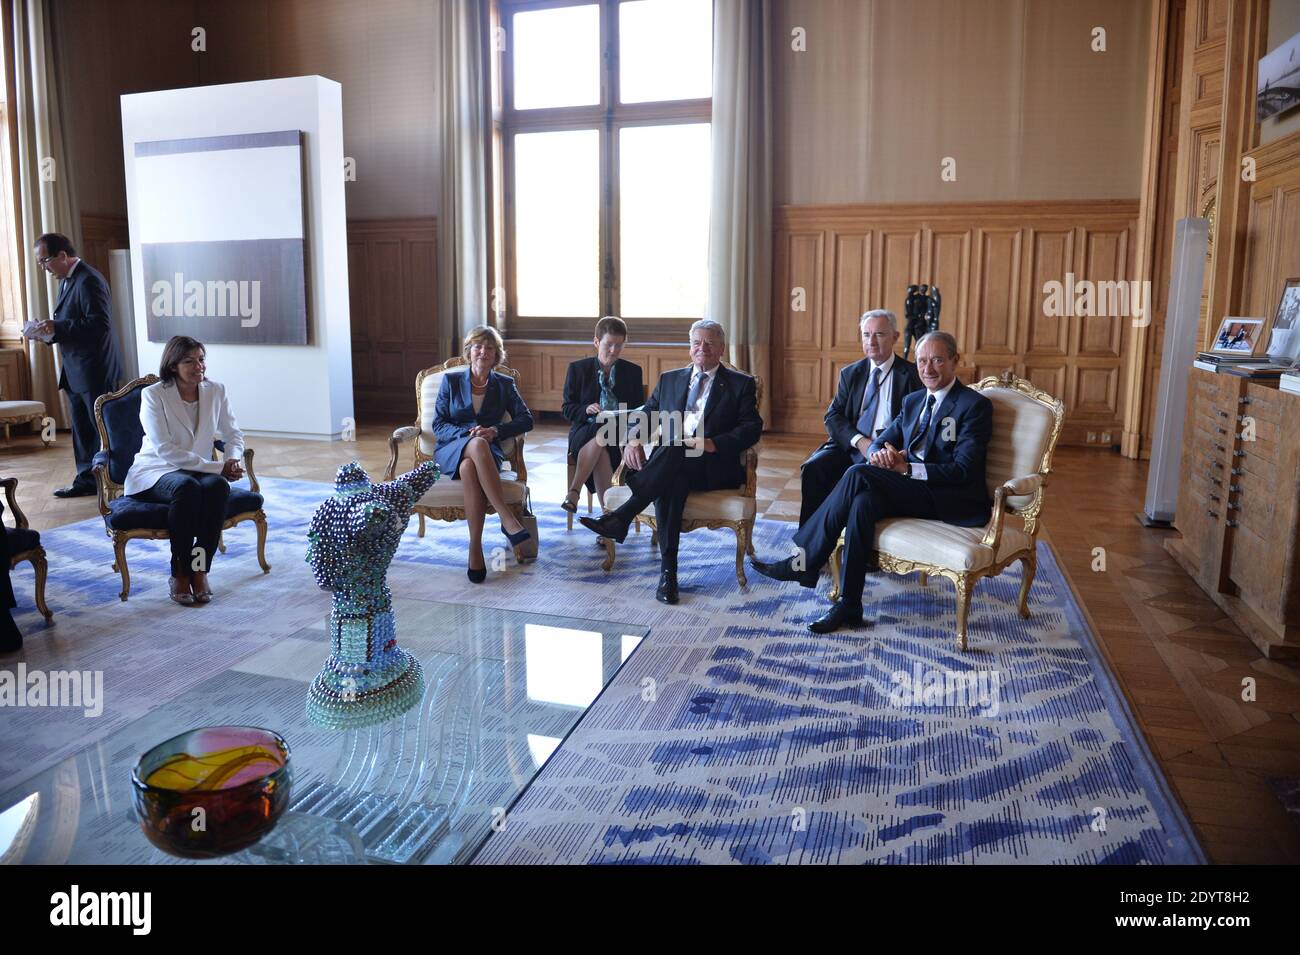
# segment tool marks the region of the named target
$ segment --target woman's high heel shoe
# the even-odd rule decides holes
[[[191,588],[193,595],[195,604],[205,604],[210,602],[212,598],[212,592],[208,583],[207,573],[195,573],[191,578]]]
[[[569,494],[561,504],[561,508],[567,512],[572,513],[577,513],[577,505],[580,495],[580,491],[576,490],[570,489]]]
[[[190,590],[190,582],[188,578],[171,577],[169,583],[169,593],[170,599],[179,604],[188,606],[195,604],[195,599]]]
[[[508,539],[512,547],[516,547],[531,538],[531,534],[526,528],[522,528],[519,532],[512,534],[506,531],[502,525],[502,532]]]
[[[467,576],[469,581],[476,584],[484,582],[487,572],[485,567],[477,569],[471,568],[467,568]]]

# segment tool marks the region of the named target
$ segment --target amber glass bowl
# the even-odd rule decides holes
[[[158,849],[185,858],[209,858],[236,852],[255,843],[272,828],[289,803],[292,776],[289,747],[280,735],[268,729],[246,726],[216,726],[191,730],[159,744],[141,757],[131,774],[133,804],[145,835]]]

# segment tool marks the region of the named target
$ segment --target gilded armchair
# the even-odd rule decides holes
[[[1028,618],[1028,597],[1036,572],[1036,538],[1052,456],[1063,425],[1064,403],[1008,371],[998,377],[988,376],[972,386],[991,400],[994,408],[993,430],[986,458],[986,482],[993,504],[991,518],[985,527],[964,528],[927,519],[893,518],[880,521],[876,529],[876,547],[881,570],[901,576],[919,570],[923,586],[930,574],[952,580],[956,594],[956,632],[959,649],[967,649],[967,619],[973,588],[980,578],[996,576],[1017,560],[1023,564],[1018,613]],[[842,536],[830,560],[832,601],[839,597],[841,553],[844,545]],[[1022,520],[1023,529],[1007,523],[1008,515]]]
[[[95,416],[102,448],[94,457],[93,470],[97,483],[99,511],[104,520],[107,535],[113,542],[115,557],[112,570],[120,573],[122,584],[120,599],[126,601],[131,590],[125,545],[132,539],[169,540],[166,504],[143,502],[123,495],[123,485],[131,465],[142,444],[144,432],[140,417],[141,394],[144,388],[159,381],[158,376],[151,374],[131,381],[115,391],[101,395],[95,401]],[[254,449],[245,448],[243,462],[250,490],[232,484],[222,531],[246,521],[254,521],[257,533],[257,558],[264,574],[271,570],[265,556],[267,525],[259,483],[253,468]],[[219,547],[225,552],[224,534]]]
[[[739,587],[747,587],[744,559],[746,554],[753,555],[753,531],[757,511],[756,504],[758,449],[757,444],[742,451],[741,458],[746,477],[744,485],[737,488],[708,491],[692,491],[687,499],[683,515],[682,533],[700,529],[731,529],[736,536],[735,573]],[[624,483],[625,466],[620,464],[613,477],[613,485],[605,492],[605,512],[615,510],[631,497],[631,490]],[[606,572],[612,570],[615,562],[616,546],[613,540],[602,538],[607,555],[602,567]],[[637,520],[648,524],[652,530],[651,544],[657,544],[658,534],[653,507],[639,515]],[[761,404],[763,384],[761,378],[755,377],[756,402]]]
[[[412,467],[434,458],[437,442],[433,429],[436,401],[445,372],[467,364],[462,357],[453,357],[444,363],[421,371],[417,376],[415,386],[417,411],[415,424],[396,429],[389,440],[390,455],[385,480],[396,478],[399,454],[403,445],[409,442],[413,445]],[[509,469],[501,472],[502,493],[516,516],[531,532],[531,538],[514,550],[518,560],[536,559],[538,543],[536,520],[531,510],[531,501],[523,452],[525,435],[502,439],[501,444]],[[418,521],[418,536],[425,536],[426,519],[453,522],[466,520],[462,486],[457,482],[445,479],[437,482],[422,496],[413,509]],[[501,364],[495,370],[519,381],[519,372]],[[486,503],[487,513],[496,513],[491,504]],[[503,420],[511,420],[508,411]]]

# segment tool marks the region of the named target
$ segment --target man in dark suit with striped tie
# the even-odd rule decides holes
[[[100,445],[93,404],[98,396],[117,388],[122,374],[119,353],[112,325],[112,305],[108,286],[102,274],[81,260],[68,237],[55,233],[40,236],[35,246],[38,265],[61,281],[52,319],[37,324],[38,333],[61,346],[62,367],[59,388],[67,392],[77,473],[71,485],[54,491],[54,495],[61,498],[94,495],[97,491],[90,464]]]
[[[908,396],[898,417],[870,446],[867,463],[851,466],[829,496],[793,538],[800,551],[793,557],[771,563],[752,561],[759,574],[783,581],[796,581],[807,588],[815,586],[820,572],[844,531],[846,541],[839,602],[809,627],[815,633],[829,633],[842,627],[863,625],[862,597],[866,573],[875,569],[875,525],[884,518],[899,517],[933,519],[960,526],[982,526],[991,516],[991,503],[986,484],[985,461],[993,423],[992,402],[956,379],[958,356],[956,340],[946,332],[933,332],[920,339],[916,361],[924,389]]]
[[[760,439],[763,423],[757,408],[755,378],[720,364],[725,348],[725,331],[717,321],[701,320],[693,324],[688,335],[692,365],[662,373],[654,392],[641,410],[667,420],[665,438],[648,458],[634,425],[622,457],[632,495],[626,503],[598,518],[579,517],[581,524],[603,537],[622,543],[633,519],[654,502],[662,571],[655,599],[672,605],[678,602],[677,563],[679,538],[686,501],[690,492],[740,487],[747,480],[741,454]]]
[[[799,524],[803,526],[831,492],[850,466],[866,462],[865,453],[872,442],[899,414],[904,396],[923,387],[914,364],[894,353],[899,336],[896,314],[888,310],[876,309],[864,313],[859,322],[864,358],[845,367],[841,372],[837,391],[823,418],[829,439],[808,458],[801,467],[801,508]]]

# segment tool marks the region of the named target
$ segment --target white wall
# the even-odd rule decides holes
[[[342,90],[339,83],[316,75],[291,78],[125,95],[121,97],[124,159],[134,288],[144,289],[141,237],[138,233],[140,200],[136,193],[134,144],[141,142],[298,129],[304,131],[304,180],[306,195],[308,346],[212,344],[207,349],[209,376],[226,384],[240,429],[253,434],[326,439],[339,436],[354,413],[353,404],[342,131]],[[148,295],[136,295],[134,304],[138,362],[142,371],[156,372],[164,343],[148,342],[147,319]]]

